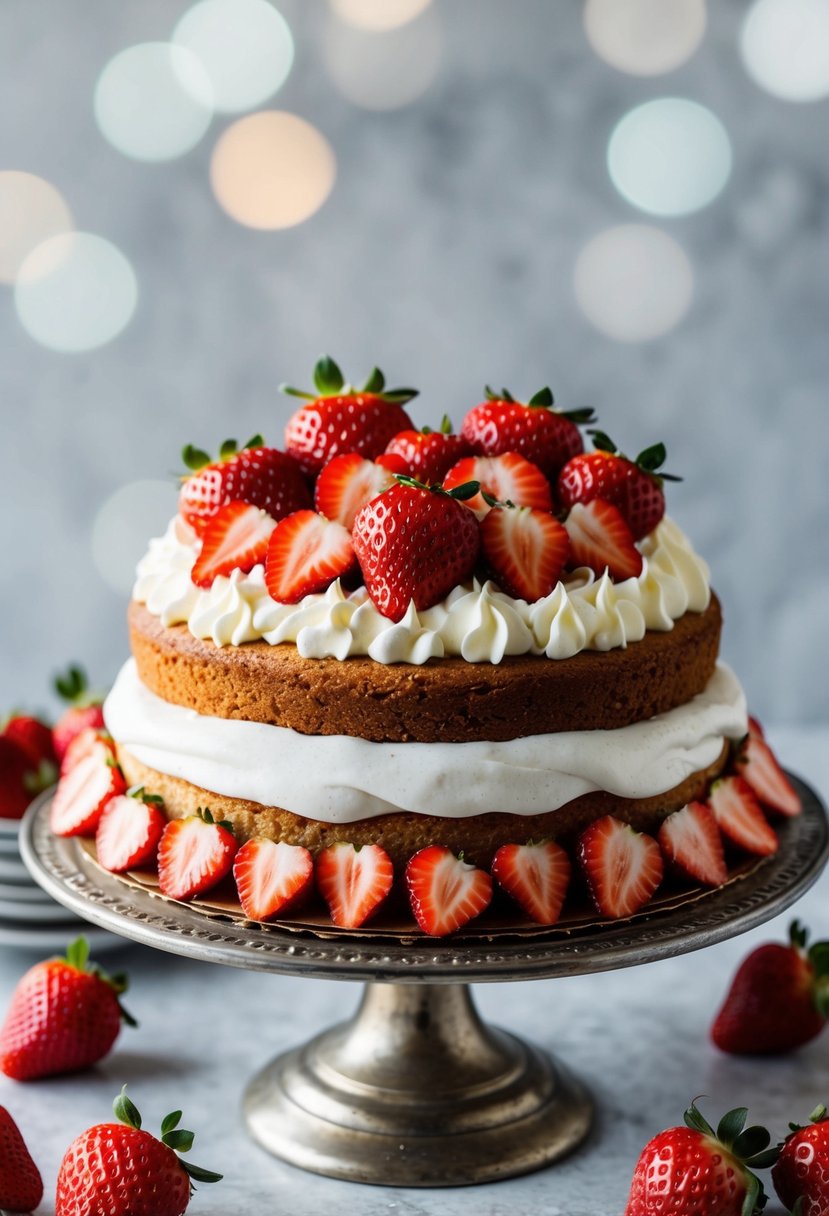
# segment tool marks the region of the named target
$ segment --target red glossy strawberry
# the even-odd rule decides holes
[[[167,824],[162,808],[163,802],[160,796],[147,793],[142,787],[133,787],[126,794],[111,798],[104,808],[96,832],[97,861],[110,872],[122,873],[154,862],[161,837]]]
[[[36,791],[33,785],[34,774],[31,759],[13,740],[0,736],[0,819],[18,819],[22,818]]]
[[[187,444],[182,454],[185,465],[194,472],[184,480],[179,497],[180,514],[198,534],[202,535],[209,520],[224,506],[232,502],[242,502],[265,511],[275,521],[295,511],[311,505],[311,495],[301,469],[290,455],[264,445],[261,435],[255,435],[240,451],[235,440],[226,440],[221,446],[219,459],[213,462],[207,453]]]
[[[560,412],[553,410],[553,394],[547,386],[534,394],[526,404],[519,402],[504,388],[500,395],[486,387],[487,400],[469,411],[464,419],[460,433],[477,455],[499,455],[509,452],[518,452],[540,467],[547,477],[552,480],[567,460],[583,450],[583,442],[577,424],[593,421],[593,409]]]
[[[663,472],[657,473],[666,458],[665,445],[660,443],[644,450],[632,461],[620,453],[611,439],[601,431],[594,430],[589,432],[594,437],[595,451],[574,456],[562,468],[557,480],[557,493],[562,506],[568,508],[577,503],[588,503],[599,497],[619,508],[635,540],[640,540],[654,529],[665,514],[664,480],[681,480]]]
[[[397,456],[382,456],[375,462],[355,453],[345,453],[333,458],[320,473],[315,486],[315,509],[328,519],[340,523],[350,531],[357,513],[365,504],[393,484],[395,473],[406,472],[405,462]]]
[[[67,747],[60,765],[60,776],[62,777],[72,769],[78,763],[96,750],[98,745],[102,745],[112,758],[116,759],[115,745],[110,735],[104,730],[88,727],[79,732]]]
[[[375,367],[361,390],[346,384],[339,368],[330,358],[324,356],[316,364],[313,375],[316,394],[281,385],[283,392],[306,399],[307,403],[290,418],[285,431],[285,449],[296,459],[308,476],[318,474],[332,458],[345,452],[355,452],[370,459],[380,456],[394,435],[413,426],[402,405],[416,396],[418,391],[408,388],[386,389],[383,373]]]
[[[0,1035],[0,1068],[8,1076],[20,1081],[80,1070],[103,1058],[110,1050],[124,1021],[131,1026],[136,1024],[118,1000],[128,986],[125,975],[109,977],[95,965],[89,965],[89,945],[82,936],[70,945],[64,958],[54,958],[36,965],[26,972],[15,988]]]
[[[777,1157],[777,1148],[769,1148],[771,1138],[767,1130],[758,1126],[746,1127],[747,1108],[734,1109],[723,1116],[715,1132],[693,1103],[685,1113],[685,1126],[667,1129],[652,1139],[643,1150],[636,1165],[624,1216],[753,1216],[761,1211],[766,1201],[762,1184],[752,1169],[767,1168]]]
[[[37,771],[42,763],[56,765],[56,760],[51,727],[42,721],[30,715],[15,714],[8,719],[2,731],[2,736],[15,742],[29,757],[33,769]]]
[[[296,906],[313,887],[314,865],[310,852],[305,848],[263,838],[255,838],[246,842],[238,851],[234,860],[233,871],[240,902],[245,915],[252,920],[265,921]]]
[[[121,769],[112,759],[110,750],[100,742],[85,758],[81,760],[60,779],[50,809],[50,825],[53,832],[62,837],[94,835],[96,831],[105,806],[111,798],[124,793],[126,785]]]
[[[194,1140],[193,1132],[178,1128],[182,1111],[173,1112],[162,1121],[160,1139],[142,1128],[141,1115],[126,1095],[124,1087],[112,1107],[119,1122],[95,1125],[78,1136],[67,1149],[60,1166],[57,1182],[55,1216],[183,1216],[191,1197],[193,1180],[205,1183],[219,1182],[223,1176],[179,1159],[178,1152],[189,1152]]]
[[[539,467],[518,453],[510,452],[497,456],[475,456],[462,459],[450,469],[444,480],[444,488],[450,490],[469,482],[478,481],[482,490],[467,501],[467,505],[480,517],[486,516],[492,505],[484,495],[503,503],[511,503],[517,506],[525,506],[548,512],[552,510],[552,494],[549,481]]]
[[[492,509],[482,521],[480,530],[482,551],[492,577],[506,593],[533,603],[549,594],[557,584],[569,553],[569,539],[566,530],[552,514],[526,507],[514,507],[498,505]]]
[[[355,556],[350,533],[342,524],[327,519],[313,511],[300,511],[282,520],[272,533],[266,558],[265,581],[268,592],[274,600],[283,603],[297,603],[307,595],[325,590],[335,579],[348,575],[355,567]]]
[[[758,738],[762,740],[766,737],[762,726],[756,718],[749,716],[748,719],[748,733],[750,736]]]
[[[521,845],[505,844],[497,850],[492,863],[492,873],[499,884],[535,922],[550,925],[558,922],[571,877],[571,865],[566,850],[551,841]]]
[[[779,845],[776,833],[767,821],[752,789],[742,777],[730,776],[715,781],[710,788],[708,800],[722,835],[743,850],[757,856],[771,855],[777,852]]]
[[[343,928],[358,928],[376,912],[387,897],[393,882],[393,865],[387,853],[378,844],[364,845],[357,850],[351,843],[339,842],[322,850],[317,856],[315,866],[316,883],[320,893],[328,905],[333,923]]]
[[[158,848],[158,868],[159,888],[163,894],[180,901],[187,901],[215,886],[231,872],[238,845],[229,822],[215,821],[210,811],[206,809],[192,816],[173,820],[166,824]]]
[[[607,568],[613,581],[621,581],[641,574],[643,561],[641,553],[636,549],[632,534],[620,512],[612,504],[597,498],[586,504],[577,503],[571,509],[564,524],[570,539],[572,566],[587,566],[600,576]]]
[[[660,848],[655,839],[609,815],[593,822],[580,835],[577,848],[578,856],[590,894],[597,909],[604,916],[614,918],[629,917],[649,902],[663,879],[663,863]]]
[[[452,425],[447,415],[444,415],[440,429],[436,431],[424,426],[420,431],[410,430],[403,431],[393,437],[386,448],[386,454],[395,454],[402,458],[405,467],[398,470],[428,485],[442,482],[450,468],[471,452],[470,446],[463,437],[452,432]]]
[[[0,1210],[12,1212],[32,1212],[40,1203],[43,1196],[43,1185],[40,1173],[11,1114],[4,1107],[0,1107]]]
[[[208,589],[219,575],[228,576],[236,569],[246,573],[265,560],[271,535],[276,525],[274,520],[260,508],[240,502],[229,502],[220,508],[205,525],[201,550],[192,569],[191,576],[193,584]]]
[[[737,773],[747,781],[763,805],[788,817],[800,814],[802,806],[800,797],[783,771],[765,740],[750,732],[738,749],[734,766]]]
[[[85,728],[102,729],[104,724],[101,706],[103,698],[101,694],[89,689],[86,674],[78,665],[71,665],[65,674],[57,676],[54,683],[56,691],[69,705],[53,728],[53,744],[58,763],[60,764],[71,741]]]
[[[715,887],[723,885],[728,880],[728,872],[725,860],[722,839],[714,814],[706,804],[694,801],[669,816],[663,821],[658,833],[658,840],[666,861],[684,877],[707,886]]]
[[[460,500],[477,493],[479,486],[474,482],[447,492],[439,488],[428,488],[413,480],[398,476],[395,485],[363,507],[356,517],[352,533],[353,544],[369,596],[382,614],[395,622],[403,618],[412,600],[418,610],[427,609],[445,597],[452,589],[471,575],[479,553],[480,539],[477,519]]]
[[[808,932],[797,920],[791,924],[789,944],[768,943],[753,950],[740,965],[711,1029],[711,1038],[721,1050],[734,1054],[782,1054],[805,1044],[821,1033],[829,1016],[829,942],[817,942],[807,951]]]
[[[772,1181],[778,1196],[787,1209],[801,1216],[825,1216],[829,1209],[829,1123],[826,1106],[820,1104],[810,1115],[810,1122],[806,1127],[790,1124],[791,1133],[782,1145],[778,1159],[772,1170]]]
[[[492,896],[492,880],[490,875],[464,861],[462,855],[456,856],[445,846],[432,845],[420,850],[408,861],[405,877],[411,908],[418,925],[425,934],[435,937],[445,936],[459,929],[478,916],[489,906]]]

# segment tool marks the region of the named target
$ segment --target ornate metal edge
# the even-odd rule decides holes
[[[619,925],[553,930],[543,936],[516,940],[452,940],[406,944],[362,938],[346,932],[329,940],[270,927],[267,932],[206,916],[195,908],[171,904],[145,892],[126,887],[116,876],[104,877],[72,840],[56,839],[48,828],[49,791],[35,801],[25,816],[20,831],[20,852],[33,877],[51,896],[84,919],[123,936],[168,952],[240,968],[341,979],[407,982],[489,982],[574,975],[621,968],[697,950],[749,930],[788,908],[815,882],[829,858],[829,826],[823,806],[812,788],[792,777],[803,798],[803,815],[779,824],[780,851],[739,882],[710,892],[679,908],[640,915]]]

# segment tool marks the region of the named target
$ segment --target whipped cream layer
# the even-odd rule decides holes
[[[526,815],[552,811],[582,795],[599,789],[626,798],[645,798],[665,792],[716,761],[725,739],[736,739],[747,733],[746,701],[735,675],[720,664],[703,692],[681,707],[643,722],[608,731],[580,731],[535,735],[504,742],[429,743],[379,743],[347,736],[311,736],[271,725],[205,716],[158,698],[142,684],[132,659],[124,666],[104,706],[105,723],[115,739],[142,764],[209,791],[282,809],[316,820],[343,824],[403,810],[454,819],[495,811]]]
[[[647,630],[667,631],[688,611],[703,612],[710,601],[709,570],[677,525],[666,518],[638,545],[644,557],[640,576],[614,583],[606,573],[600,577],[582,567],[557,584],[550,595],[533,603],[511,598],[491,582],[473,582],[455,588],[442,603],[419,613],[412,603],[402,621],[395,623],[380,614],[363,587],[346,594],[338,580],[323,594],[309,595],[293,606],[273,601],[265,586],[263,565],[216,578],[209,590],[194,586],[190,576],[200,543],[174,519],[163,537],[152,540],[147,554],[139,563],[133,596],[166,625],[185,624],[193,635],[222,646],[263,640],[271,644],[294,643],[303,658],[367,656],[381,663],[421,664],[432,658],[457,655],[470,662],[500,663],[505,655],[535,654],[564,660],[584,650],[608,651],[642,639]]]

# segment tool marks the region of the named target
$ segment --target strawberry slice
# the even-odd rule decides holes
[[[492,880],[489,874],[463,861],[463,855],[455,856],[448,847],[432,845],[418,851],[408,862],[405,876],[412,912],[421,930],[430,936],[439,937],[452,933],[482,913],[490,904],[492,896]]]
[[[598,911],[606,917],[622,918],[631,916],[648,902],[662,881],[664,869],[660,847],[655,839],[608,815],[590,824],[578,839],[578,856],[592,898]]]
[[[298,511],[281,521],[272,534],[266,558],[265,581],[269,593],[274,600],[283,603],[297,603],[309,594],[324,591],[336,579],[350,573],[356,561],[349,531],[340,523],[327,519],[313,511]]]
[[[319,474],[315,489],[315,504],[317,511],[328,519],[340,523],[350,531],[357,513],[368,502],[393,484],[395,471],[406,471],[405,461],[398,457],[387,458],[392,460],[392,467],[385,463],[374,462],[356,453],[345,453],[332,459]]]
[[[748,734],[752,737],[764,740],[765,736],[763,728],[759,721],[755,718],[749,715],[748,720]]]
[[[444,489],[452,489],[472,481],[480,482],[481,492],[465,502],[481,518],[491,509],[483,495],[488,494],[500,502],[529,507],[548,512],[552,509],[552,493],[550,484],[540,468],[517,452],[508,452],[502,455],[468,457],[459,461],[450,469],[443,482]]]
[[[112,759],[116,758],[114,742],[107,732],[93,727],[86,727],[75,736],[69,744],[61,760],[60,771],[61,778],[84,758],[94,753],[99,746],[103,746]]]
[[[234,860],[233,871],[239,898],[245,915],[253,921],[266,921],[300,902],[312,886],[314,869],[312,856],[306,848],[264,838],[255,838],[246,842],[239,850]]]
[[[122,772],[113,759],[110,751],[103,743],[99,743],[67,773],[61,777],[51,805],[50,824],[53,833],[62,837],[93,835],[96,831],[105,806],[110,799],[125,792],[126,786]]]
[[[162,808],[163,802],[160,796],[146,793],[143,787],[133,787],[126,794],[113,797],[106,804],[97,827],[96,838],[97,861],[107,870],[114,873],[122,873],[155,861],[158,845],[167,824]]]
[[[709,792],[709,804],[722,834],[733,843],[745,851],[758,856],[765,856],[777,853],[778,841],[776,834],[765,818],[762,809],[752,788],[742,776],[732,776],[717,780],[711,786]]]
[[[566,530],[551,513],[527,507],[499,506],[491,510],[481,522],[482,550],[494,579],[505,592],[518,598],[533,602],[549,595],[558,582],[569,553],[569,538]]]
[[[681,809],[668,816],[659,828],[658,839],[665,858],[682,876],[707,886],[715,887],[723,885],[728,877],[721,835],[713,811],[704,803],[693,801]]]
[[[617,507],[597,497],[586,504],[577,503],[571,508],[564,525],[569,535],[571,548],[571,565],[590,567],[598,576],[608,569],[612,578],[618,582],[641,574],[643,562],[642,555],[636,548],[631,531]]]
[[[553,925],[558,921],[571,877],[571,866],[568,855],[563,848],[551,841],[533,844],[505,844],[497,850],[492,863],[492,873],[499,884],[537,924]]]
[[[238,846],[231,825],[224,821],[216,822],[208,809],[191,816],[170,821],[164,829],[158,848],[158,868],[159,888],[163,894],[177,900],[186,901],[218,884],[231,870]]]
[[[339,842],[322,850],[316,858],[315,872],[318,889],[328,905],[333,923],[343,928],[358,928],[374,914],[386,898],[393,883],[393,865],[387,853],[378,844],[364,845],[358,849],[348,842]]]
[[[275,521],[260,508],[240,502],[231,502],[220,508],[207,524],[203,534],[202,548],[191,572],[192,583],[204,588],[210,588],[218,575],[229,576],[236,568],[246,573],[265,559],[271,534],[276,526]]]
[[[788,817],[799,815],[802,809],[801,799],[778,763],[773,753],[764,739],[750,733],[739,750],[735,763],[736,772],[747,781],[763,805]]]

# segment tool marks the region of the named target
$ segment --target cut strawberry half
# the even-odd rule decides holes
[[[398,457],[392,457],[392,463],[401,466],[396,470],[363,457],[356,453],[347,453],[333,458],[320,473],[315,488],[315,504],[317,511],[330,520],[338,522],[350,531],[357,513],[368,502],[393,484],[395,480],[395,471],[406,471],[405,461]]]
[[[767,856],[777,852],[779,843],[775,832],[766,819],[754,791],[745,779],[739,776],[730,776],[715,781],[710,787],[708,800],[722,834],[730,841],[745,851],[758,856]]]
[[[462,854],[456,857],[448,847],[432,845],[418,851],[408,862],[405,877],[411,908],[418,925],[424,933],[434,937],[444,936],[457,930],[482,913],[490,904],[492,896],[492,880],[489,874],[465,862]]]
[[[481,523],[481,541],[483,553],[493,578],[505,592],[518,598],[533,602],[549,595],[558,582],[569,553],[569,538],[565,529],[551,513],[526,507],[499,506],[491,510]]]
[[[393,881],[393,865],[387,853],[378,844],[364,845],[358,849],[349,842],[339,842],[322,850],[317,857],[315,867],[316,882],[320,893],[328,905],[332,921],[342,928],[359,928],[378,910],[391,889]]]
[[[264,562],[271,534],[276,526],[275,521],[260,508],[240,502],[231,502],[220,508],[207,524],[203,534],[202,548],[191,572],[192,581],[198,586],[208,589],[219,575],[229,576],[234,570],[249,572],[256,565]]]
[[[597,909],[602,915],[613,918],[628,918],[649,902],[662,881],[664,869],[660,847],[655,839],[608,815],[590,824],[578,839],[578,856],[590,894]]]
[[[711,887],[721,886],[727,881],[728,875],[721,836],[716,819],[711,809],[704,803],[694,801],[665,819],[658,832],[658,840],[666,860],[684,877]]]
[[[601,576],[607,568],[613,580],[620,581],[637,576],[641,573],[643,562],[642,555],[636,547],[629,527],[617,507],[597,497],[587,504],[577,503],[571,508],[564,525],[569,535],[572,565],[588,567]]]
[[[159,888],[163,894],[177,900],[186,901],[218,884],[231,870],[238,846],[231,825],[225,821],[215,822],[209,810],[204,810],[195,815],[168,822],[163,832],[158,849],[158,866]]]
[[[341,524],[326,518],[312,511],[301,511],[288,516],[278,524],[271,538],[266,560],[265,581],[269,593],[274,600],[283,603],[297,603],[307,595],[326,590],[335,579],[347,575],[356,563],[350,532]]]
[[[94,835],[105,806],[111,798],[124,793],[126,786],[121,770],[114,761],[108,748],[102,743],[98,743],[91,751],[60,779],[51,805],[50,824],[53,833],[62,837]]]
[[[133,787],[127,794],[113,797],[106,804],[97,827],[96,838],[97,861],[107,870],[114,873],[121,873],[154,862],[161,837],[167,824],[162,808],[162,800],[159,796],[146,793],[142,787]]]
[[[93,727],[86,727],[75,736],[69,744],[63,756],[60,767],[61,778],[84,758],[93,753],[102,746],[113,760],[116,756],[114,742],[106,732]]]
[[[736,772],[747,781],[763,805],[788,817],[799,815],[802,809],[801,799],[781,768],[770,748],[763,738],[749,733],[738,753],[735,763]]]
[[[505,844],[497,850],[492,863],[492,873],[499,884],[533,920],[540,924],[551,925],[558,921],[571,877],[571,864],[566,851],[554,842],[549,841],[536,844]]]
[[[313,859],[308,849],[264,838],[255,838],[246,842],[239,850],[234,859],[233,872],[242,909],[248,918],[255,921],[266,921],[289,908],[297,905],[312,887],[314,870]]]
[[[450,469],[443,482],[444,488],[451,489],[475,480],[480,483],[481,491],[465,503],[481,518],[490,508],[484,497],[484,492],[500,502],[529,507],[548,512],[552,510],[552,493],[550,484],[540,468],[517,452],[508,452],[502,455],[469,457],[459,461]]]

